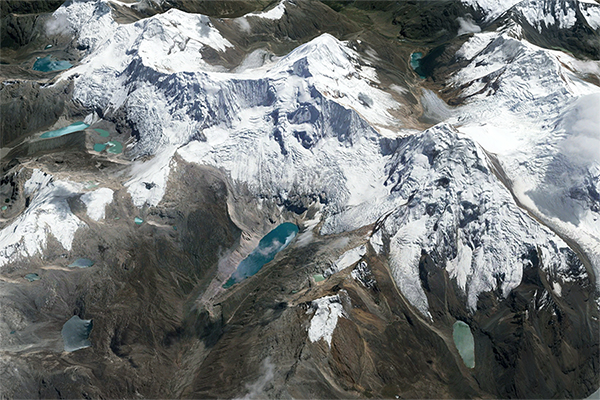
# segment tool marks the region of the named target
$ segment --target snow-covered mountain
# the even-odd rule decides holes
[[[491,22],[510,10],[514,13],[523,17],[532,26],[541,31],[543,27],[548,28],[556,25],[560,29],[568,29],[574,26],[578,19],[582,17],[585,22],[587,22],[592,29],[598,29],[600,20],[600,4],[593,0],[503,0],[499,1],[495,0],[463,0],[463,3],[469,6],[482,11],[485,15],[485,21]]]
[[[600,3],[593,0],[523,0],[519,1],[511,0],[505,1],[465,0],[463,3],[485,16],[480,22],[484,25],[502,25],[509,21],[515,22],[523,31],[522,36],[532,43],[551,49],[565,49],[569,52],[584,58],[598,59],[600,52],[600,46],[598,42],[598,32],[600,28]]]
[[[475,310],[479,293],[501,287],[504,297],[520,282],[531,248],[543,253],[543,267],[569,280],[571,252],[561,239],[520,210],[509,190],[526,206],[537,189],[547,203],[528,210],[549,220],[558,219],[551,226],[580,245],[594,267],[599,269],[597,206],[597,160],[556,161],[566,136],[565,125],[558,123],[577,112],[576,97],[589,95],[592,101],[599,88],[583,81],[563,65],[581,63],[563,54],[538,48],[520,39],[513,28],[506,32],[475,34],[456,54],[471,63],[452,78],[454,86],[467,86],[460,94],[470,100],[449,123],[481,142],[486,150],[497,154],[512,186],[508,188],[492,173],[493,167],[478,145],[460,137],[450,125],[442,125],[408,140],[388,110],[399,106],[388,93],[376,88],[380,84],[374,69],[352,49],[351,43],[344,43],[325,33],[272,63],[255,68],[227,71],[203,62],[200,51],[205,45],[221,52],[232,46],[205,17],[174,10],[128,25],[114,23],[105,1],[66,4],[55,13],[56,19],[65,16],[87,54],[80,65],[63,74],[61,79],[75,78],[74,98],[95,114],[106,115],[122,108],[137,136],[131,154],[155,156],[149,161],[134,163],[128,189],[136,206],[159,205],[165,190],[175,153],[185,160],[224,169],[235,183],[247,185],[255,196],[286,200],[291,195],[306,199],[325,199],[323,235],[354,230],[387,216],[382,233],[389,241],[390,265],[399,288],[426,315],[428,305],[419,281],[418,266],[422,251],[434,253],[467,295],[469,307]],[[569,166],[571,184],[557,187],[558,172],[551,169],[556,162]],[[585,69],[597,74],[598,63],[588,62]],[[588,133],[573,132],[575,139]],[[561,200],[548,200],[553,193]]]
[[[592,78],[600,76],[600,64],[596,61],[579,61],[561,52],[542,49],[521,39],[514,26],[503,32],[476,34],[460,48],[456,55],[459,60],[467,59],[470,63],[452,77],[453,83],[467,100],[455,121],[460,130],[479,142],[488,151],[497,155],[511,183],[511,190],[522,205],[562,235],[571,239],[580,245],[599,275],[600,255],[599,251],[600,229],[598,196],[600,140],[597,127],[599,123],[600,97],[597,86],[588,82]]]
[[[600,271],[598,205],[598,160],[592,147],[589,160],[566,157],[583,139],[595,144],[593,111],[599,88],[582,80],[568,66],[581,73],[599,74],[598,62],[581,62],[559,52],[542,49],[521,40],[516,26],[504,32],[476,34],[461,47],[456,57],[470,62],[451,79],[468,101],[448,123],[408,139],[389,110],[403,107],[380,88],[376,71],[347,44],[325,33],[270,64],[230,72],[202,61],[201,50],[207,46],[222,52],[233,45],[216,30],[208,17],[173,10],[124,26],[113,21],[107,1],[65,3],[53,16],[66,20],[87,54],[78,66],[60,75],[75,82],[74,99],[92,112],[89,121],[122,109],[137,138],[129,150],[135,156],[153,156],[149,161],[134,161],[131,179],[125,183],[136,207],[159,205],[165,192],[175,153],[187,161],[224,169],[236,184],[246,185],[255,196],[287,201],[289,196],[325,201],[323,234],[347,232],[386,218],[380,235],[386,236],[392,272],[401,291],[426,315],[428,305],[419,281],[418,266],[422,251],[434,253],[467,295],[469,307],[475,310],[479,293],[501,287],[504,297],[519,283],[531,248],[541,252],[545,268],[569,280],[569,250],[563,241],[520,209],[511,195],[560,234],[579,244],[595,269]],[[492,173],[494,167],[478,145],[461,136],[452,124],[498,157],[511,186]],[[566,123],[576,117],[582,129],[571,132]],[[590,121],[577,118],[580,112]]]
[[[71,38],[81,57],[74,67],[58,74],[48,85],[70,85],[72,107],[92,129],[103,122],[130,136],[124,156],[117,159],[79,149],[89,159],[79,164],[68,157],[55,160],[43,152],[11,166],[13,187],[22,187],[21,212],[0,220],[0,277],[24,272],[29,261],[68,273],[60,264],[79,246],[110,265],[94,277],[112,289],[100,295],[94,282],[85,283],[97,302],[119,293],[149,295],[169,317],[143,339],[170,350],[178,340],[203,340],[192,348],[176,348],[173,364],[186,366],[186,382],[157,393],[206,394],[197,365],[221,365],[213,358],[245,343],[216,341],[222,336],[275,324],[289,336],[275,338],[262,331],[252,335],[268,338],[270,348],[287,347],[272,362],[293,359],[291,370],[305,368],[300,360],[335,359],[333,372],[316,363],[320,376],[307,379],[335,382],[329,376],[350,376],[354,363],[371,372],[372,355],[396,345],[382,344],[359,361],[346,362],[336,335],[358,349],[372,336],[389,338],[407,330],[426,339],[424,347],[453,349],[427,364],[442,363],[477,391],[440,392],[445,395],[518,394],[484,386],[499,365],[518,376],[521,352],[535,341],[560,342],[554,327],[586,329],[580,336],[534,361],[542,366],[549,358],[569,383],[568,371],[595,367],[568,364],[565,355],[599,347],[589,336],[595,332],[600,297],[600,62],[553,49],[539,38],[547,34],[549,44],[585,32],[575,48],[600,28],[600,4],[593,1],[557,0],[462,0],[464,5],[484,16],[478,22],[464,14],[469,26],[448,43],[434,47],[445,55],[429,58],[442,73],[423,80],[409,69],[412,54],[434,44],[401,42],[361,32],[341,40],[324,31],[282,55],[269,46],[243,44],[230,30],[251,33],[252,25],[274,26],[299,5],[286,0],[238,18],[220,19],[171,9],[130,23],[118,23],[115,10],[142,7],[123,0],[67,1],[48,18],[47,27]],[[277,222],[295,222],[301,232],[274,263],[288,268],[266,276],[278,284],[250,291],[257,279],[225,289],[223,280]],[[478,342],[477,370],[467,370],[451,341],[451,326],[457,318],[471,323]],[[104,357],[123,360],[136,345],[116,324],[113,330],[102,327]],[[259,320],[243,309],[246,300],[276,290]],[[389,55],[381,42],[405,47],[406,65],[385,75],[397,54]],[[24,351],[40,345],[0,333],[0,346]],[[27,320],[27,313],[15,305],[0,327]],[[369,394],[371,389],[335,387],[318,393]],[[457,105],[449,108],[433,90],[439,89]],[[102,187],[84,184],[96,172]],[[75,301],[82,315],[88,306],[82,296]],[[1,303],[17,297],[17,291],[7,290]],[[124,214],[137,225],[122,228]],[[307,337],[289,332],[293,323]],[[244,387],[265,389],[260,380]],[[234,67],[218,60],[241,59]],[[175,281],[173,292],[160,288]],[[137,245],[151,251],[136,254]],[[106,315],[99,314],[100,323],[108,324]],[[417,345],[402,341],[407,350]],[[226,376],[214,367],[214,376]],[[152,282],[149,290],[139,282]]]
[[[68,15],[73,22],[70,26],[89,50],[81,64],[61,77],[76,76],[74,97],[89,109],[106,115],[123,107],[138,139],[131,151],[137,155],[155,155],[194,142],[184,151],[187,159],[194,153],[195,159],[217,157],[216,163],[227,168],[234,179],[246,182],[256,188],[278,182],[273,194],[291,190],[295,181],[309,186],[294,188],[302,193],[314,190],[317,182],[329,191],[337,192],[327,197],[337,200],[351,195],[334,182],[361,175],[352,161],[347,166],[331,165],[331,176],[323,177],[317,165],[342,162],[329,159],[326,147],[343,149],[358,138],[358,131],[370,132],[359,138],[367,157],[378,150],[374,129],[360,119],[356,111],[376,127],[384,129],[398,123],[386,109],[399,106],[390,95],[376,88],[377,78],[372,67],[358,61],[358,55],[347,45],[326,34],[295,50],[275,63],[258,68],[224,71],[203,62],[199,50],[206,45],[223,52],[230,45],[211,25],[207,17],[185,14],[175,9],[131,25],[118,25],[105,12],[106,3],[73,3],[57,11],[58,15]],[[157,204],[164,192],[170,156],[159,156],[152,169],[144,168],[147,176],[135,178],[129,185],[136,205]],[[265,180],[257,169],[259,165],[277,174]],[[260,144],[263,150],[254,155],[242,150]],[[316,153],[313,161],[306,161],[305,153]],[[155,185],[150,192],[144,183],[148,180]],[[212,155],[221,148],[226,154]],[[87,32],[101,32],[90,38]],[[98,62],[110,58],[110,63]],[[345,168],[352,171],[334,171]]]

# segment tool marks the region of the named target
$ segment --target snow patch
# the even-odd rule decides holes
[[[131,172],[132,178],[125,184],[132,199],[134,205],[139,208],[145,205],[156,206],[164,196],[171,167],[171,162],[177,148],[174,146],[166,149],[152,158],[151,160],[145,161],[135,161],[131,167]]]
[[[346,315],[339,295],[335,295],[331,296],[327,296],[311,301],[311,308],[308,312],[314,311],[314,315],[310,323],[308,330],[308,336],[311,342],[316,342],[322,339],[326,341],[329,347],[331,347],[331,340],[339,318],[346,317]]]
[[[362,245],[355,248],[349,250],[342,254],[327,271],[323,272],[325,277],[332,275],[349,267],[355,264],[365,255],[367,250],[366,245]]]
[[[360,246],[352,249],[346,252],[336,260],[335,264],[336,270],[340,271],[353,265],[359,261],[366,253],[366,248],[365,244]]]
[[[556,281],[552,283],[553,289],[554,292],[559,296],[563,295],[562,294],[562,286]]]
[[[284,15],[285,11],[285,5],[286,1],[284,0],[279,2],[279,4],[270,10],[258,13],[250,13],[245,15],[245,17],[255,17],[273,20],[279,20]]]

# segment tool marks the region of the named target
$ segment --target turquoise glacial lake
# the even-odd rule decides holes
[[[258,273],[265,264],[273,260],[277,253],[278,253],[287,247],[295,237],[299,230],[295,224],[289,223],[283,223],[271,231],[261,239],[258,245],[245,259],[241,261],[236,270],[222,287],[228,288]]]
[[[122,153],[123,149],[123,146],[121,142],[115,141],[110,141],[106,143],[108,146],[107,152],[114,154],[118,154]]]
[[[41,279],[39,275],[36,273],[30,273],[25,275],[25,279],[26,279],[30,282],[36,281]]]
[[[78,258],[72,263],[67,266],[72,267],[85,268],[93,266],[95,262],[93,260],[86,258]]]
[[[426,79],[426,77],[422,75],[422,73],[420,69],[420,61],[423,56],[423,53],[419,52],[415,52],[411,54],[410,59],[410,64],[413,69],[418,74],[421,79]]]
[[[63,326],[61,333],[64,345],[64,351],[71,352],[91,346],[89,336],[93,326],[92,320],[83,320],[78,316],[75,315],[68,320]]]
[[[54,61],[50,55],[43,58],[38,58],[35,62],[33,66],[33,70],[44,72],[59,71],[68,69],[72,67],[71,63],[67,61],[55,60]]]
[[[89,126],[83,122],[76,122],[68,126],[52,131],[45,132],[39,137],[44,138],[52,138],[62,136],[71,133],[84,130]]]
[[[474,338],[469,325],[462,321],[456,321],[453,326],[453,336],[454,342],[463,361],[468,368],[474,368],[475,364],[474,343]]]
[[[98,129],[93,129],[102,137],[109,137],[110,135],[111,134],[107,131],[106,130],[97,128]]]

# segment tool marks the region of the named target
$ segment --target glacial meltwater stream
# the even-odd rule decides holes
[[[255,274],[267,263],[273,260],[276,254],[286,248],[291,242],[299,231],[298,227],[294,224],[290,223],[283,223],[274,229],[261,239],[258,245],[245,259],[241,261],[236,270],[222,287],[228,288]]]

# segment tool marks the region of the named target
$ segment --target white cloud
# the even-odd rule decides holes
[[[64,14],[55,14],[45,23],[47,34],[50,35],[67,35],[71,33],[70,25],[66,15]]]
[[[588,165],[592,163],[600,163],[600,93],[595,93],[589,95],[583,96],[577,100],[572,108],[565,115],[563,119],[563,127],[566,131],[567,135],[561,146],[562,153],[573,163],[581,165]]]
[[[272,381],[274,377],[274,365],[271,361],[270,357],[268,357],[263,360],[261,367],[262,375],[252,384],[247,385],[246,388],[250,391],[242,399],[251,399],[264,398],[264,390],[268,383]]]
[[[460,25],[460,27],[458,31],[459,36],[464,34],[471,33],[477,33],[481,32],[481,28],[477,25],[475,23],[472,18],[468,13],[465,17],[465,18],[460,17],[456,18]]]

